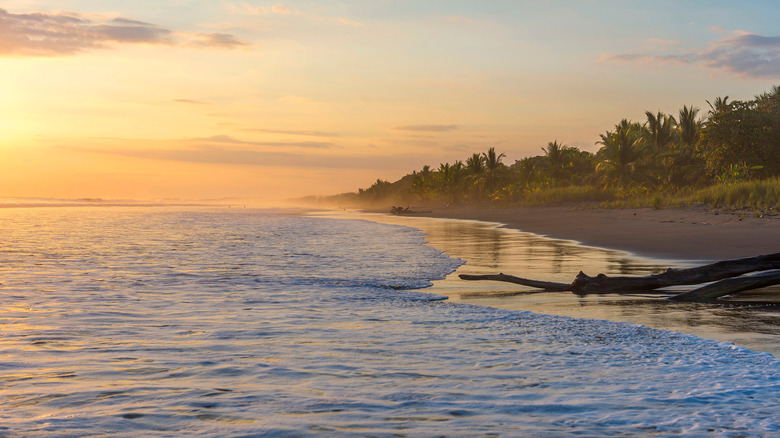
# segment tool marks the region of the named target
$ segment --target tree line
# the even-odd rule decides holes
[[[357,193],[340,195],[336,198],[364,203],[444,204],[449,205],[495,202],[509,203],[520,202],[531,194],[569,187],[585,188],[588,193],[604,194],[604,198],[641,195],[704,187],[718,183],[731,183],[780,176],[780,86],[774,86],[770,91],[762,93],[747,101],[729,100],[728,96],[707,101],[709,108],[706,113],[693,106],[684,106],[675,114],[646,111],[646,120],[639,122],[624,119],[602,134],[596,144],[601,146],[594,154],[553,140],[541,148],[542,154],[521,159],[509,165],[504,162],[506,156],[492,148],[451,163],[443,163],[434,169],[427,165],[392,183],[379,179],[367,189],[360,189]]]

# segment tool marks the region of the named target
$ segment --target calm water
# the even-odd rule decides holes
[[[413,228],[355,220],[291,216],[264,210],[111,208],[0,208],[0,436],[185,436],[432,436],[601,436],[608,435],[771,436],[780,432],[780,362],[768,354],[687,335],[630,324],[552,316],[440,301],[438,296],[416,291],[456,269],[462,262],[424,244],[424,235]]]

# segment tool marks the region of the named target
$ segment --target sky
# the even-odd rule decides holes
[[[0,3],[0,197],[204,200],[234,197],[269,201],[309,195],[326,195],[366,188],[379,178],[393,181],[414,170],[466,158],[491,147],[506,155],[505,163],[540,154],[550,140],[595,153],[599,136],[624,118],[644,122],[646,110],[675,114],[686,104],[707,110],[707,101],[722,96],[744,101],[780,83],[780,1],[660,1],[578,0],[545,1],[377,0],[306,1],[200,0],[13,0]]]

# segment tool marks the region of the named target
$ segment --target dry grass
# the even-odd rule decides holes
[[[675,192],[638,194],[600,203],[601,208],[633,208],[650,207],[658,209],[703,204],[716,208],[723,208],[737,210],[741,209],[770,212],[774,212],[780,209],[780,178],[770,178],[772,179],[747,181],[734,183],[722,183],[699,189],[687,189]]]
[[[519,203],[519,205],[546,205],[563,203],[584,202],[588,203],[609,201],[615,199],[615,192],[612,190],[604,190],[591,186],[569,186],[567,187],[553,188],[525,193]]]

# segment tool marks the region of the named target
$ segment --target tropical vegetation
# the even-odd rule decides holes
[[[684,106],[675,114],[646,111],[646,120],[637,122],[623,119],[600,135],[595,154],[553,140],[540,148],[542,154],[506,163],[506,155],[492,148],[451,163],[442,163],[436,168],[425,166],[392,183],[379,179],[369,187],[354,193],[338,195],[328,199],[342,204],[349,203],[386,205],[541,204],[563,202],[582,202],[634,206],[644,205],[658,207],[704,202],[713,205],[775,209],[780,207],[780,85],[749,100],[742,101],[719,97],[708,103],[710,109],[705,113],[693,106]]]

